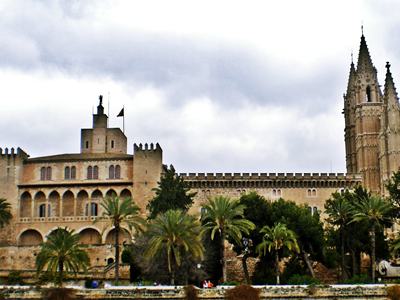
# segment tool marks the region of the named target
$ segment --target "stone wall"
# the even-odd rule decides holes
[[[280,299],[344,299],[350,300],[353,299],[374,299],[379,300],[387,299],[387,291],[388,285],[341,285],[313,286],[300,285],[296,286],[255,286],[255,288],[260,289],[260,299],[269,299],[273,298]],[[155,287],[147,286],[145,287],[115,287],[104,289],[86,289],[79,287],[73,287],[77,295],[81,299],[135,299],[185,299],[184,287]],[[42,299],[42,291],[32,287],[20,287],[0,286],[0,293],[8,299]],[[203,289],[199,289],[199,299],[222,300],[227,289],[230,289],[234,287],[222,287],[224,288]]]

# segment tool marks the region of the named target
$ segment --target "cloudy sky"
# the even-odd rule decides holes
[[[353,1],[343,0],[327,1],[207,0],[197,1],[183,0],[153,1],[1,0],[0,6],[0,143],[2,147],[21,147],[32,156],[79,152],[80,128],[91,127],[91,111],[98,103],[98,95],[103,93],[107,111],[109,103],[110,126],[122,126],[122,120],[115,117],[124,104],[128,150],[132,154],[133,143],[159,142],[164,151],[164,163],[171,163],[181,172],[345,172],[343,132],[344,124],[342,109],[352,51],[357,59],[362,24],[373,61],[378,70],[380,84],[384,83],[385,61],[390,60],[395,82],[400,85],[400,1]]]

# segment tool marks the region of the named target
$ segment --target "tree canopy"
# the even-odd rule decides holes
[[[158,183],[158,187],[154,189],[155,195],[153,199],[148,202],[147,209],[149,212],[149,218],[153,219],[159,214],[167,211],[171,209],[178,209],[186,211],[190,208],[193,203],[193,197],[197,194],[189,191],[190,189],[187,183],[176,172],[174,167],[171,164],[169,168],[164,167],[163,173],[159,182]]]

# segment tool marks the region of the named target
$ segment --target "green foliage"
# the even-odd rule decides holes
[[[12,285],[23,285],[24,283],[24,282],[21,271],[13,270],[11,272],[10,270],[7,280],[7,284]]]
[[[154,219],[158,214],[163,213],[169,210],[175,210],[179,209],[185,211],[189,209],[193,203],[193,198],[197,193],[189,193],[190,189],[188,185],[175,171],[174,167],[171,165],[169,169],[165,168],[157,188],[154,189],[155,197],[148,202],[147,209],[149,212],[149,219]]]
[[[141,232],[146,221],[141,217],[139,207],[135,204],[131,198],[126,198],[121,200],[119,197],[107,197],[102,200],[101,204],[103,211],[101,219],[109,222],[108,226],[114,228],[115,232],[115,282],[117,283],[119,279],[119,260],[120,254],[119,237],[122,225],[126,225],[132,234],[132,230],[135,230],[137,232]],[[97,219],[95,222],[99,221]]]
[[[237,200],[233,200],[227,197],[222,196],[218,196],[208,200],[203,206],[204,212],[201,217],[205,229],[210,231],[211,241],[218,233],[221,239],[220,249],[222,264],[223,281],[226,281],[226,275],[224,253],[224,244],[226,237],[234,240],[237,244],[241,244],[242,234],[249,234],[251,230],[255,229],[255,225],[250,221],[244,218],[243,217],[245,206]]]
[[[253,287],[249,285],[240,285],[230,289],[226,290],[225,295],[225,299],[230,300],[256,300],[260,299],[260,290]]]
[[[294,274],[288,279],[286,283],[292,285],[314,285],[322,283],[316,278],[314,278],[308,275],[304,275]]]
[[[211,239],[210,231],[205,231],[203,238],[203,244],[205,249],[204,258],[203,263],[202,261],[202,266],[207,275],[202,279],[207,278],[213,282],[214,284],[217,283],[222,276],[222,272],[221,255],[220,249],[221,239],[219,234],[214,236],[214,240]]]
[[[55,282],[60,286],[61,286],[65,278],[65,272],[72,272],[76,274],[80,269],[86,271],[90,263],[88,255],[79,241],[79,235],[75,233],[67,228],[58,228],[56,231],[49,235],[47,241],[41,245],[40,251],[36,258],[36,267],[39,274],[44,270],[53,274]]]
[[[9,223],[12,218],[11,210],[11,206],[10,203],[7,202],[6,199],[0,198],[0,228],[2,228]]]
[[[391,201],[392,201],[394,205],[398,208],[400,208],[400,171],[399,171],[392,173],[392,176],[386,185],[386,187],[389,193]]]
[[[361,275],[356,275],[348,279],[341,281],[342,284],[367,284],[372,282],[370,277],[368,275],[364,274],[359,274]]]
[[[138,281],[141,278],[142,274],[142,270],[138,262],[138,257],[134,247],[130,244],[129,245],[125,245],[121,255],[122,262],[130,265],[130,282]]]
[[[202,236],[202,229],[200,223],[192,216],[187,214],[180,210],[168,210],[166,213],[160,214],[149,224],[147,234],[150,238],[145,254],[146,259],[154,259],[155,256],[161,252],[166,251],[167,257],[168,269],[171,276],[171,284],[174,284],[175,278],[175,269],[181,265],[183,255],[189,253],[195,258],[203,258],[204,247],[203,247],[201,238]]]
[[[315,260],[322,260],[324,252],[324,244],[325,246],[323,225],[319,218],[319,214],[311,214],[306,206],[282,199],[272,202],[254,192],[240,196],[240,203],[245,205],[244,217],[253,222],[256,226],[255,230],[251,231],[249,235],[244,236],[252,241],[248,249],[248,255],[253,257],[257,256],[256,246],[262,242],[263,235],[260,232],[264,226],[272,226],[276,223],[281,223],[286,224],[287,228],[295,232],[297,238],[297,242],[301,251],[299,255],[303,260],[305,255],[310,255],[310,259]],[[271,282],[271,272],[260,267],[264,264],[263,260],[273,260],[270,263],[266,262],[265,265],[273,265],[274,258],[270,254],[260,258],[261,260],[257,265],[253,278],[253,282],[258,284]],[[244,248],[240,245],[235,245],[234,250],[239,254],[243,254]],[[290,254],[297,255],[289,252],[279,254],[282,258]]]

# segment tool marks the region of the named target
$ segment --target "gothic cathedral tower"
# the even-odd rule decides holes
[[[361,174],[366,188],[375,193],[385,193],[384,185],[393,172],[397,171],[400,165],[400,109],[396,91],[388,63],[384,90],[384,94],[381,92],[377,77],[377,71],[372,62],[364,36],[362,34],[356,70],[353,62],[351,63],[347,91],[344,98],[345,133],[346,161],[347,173]]]

